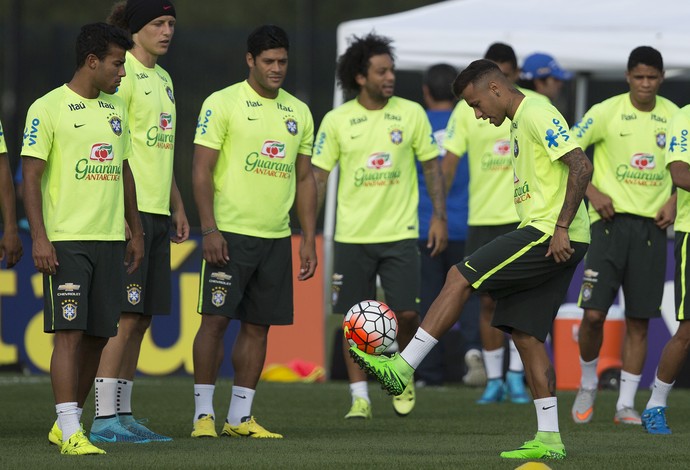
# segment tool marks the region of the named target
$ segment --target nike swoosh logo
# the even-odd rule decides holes
[[[413,337],[417,340],[422,341],[420,342],[424,342],[426,341],[420,338],[416,335]]]
[[[353,135],[349,136],[352,138],[350,139],[356,139],[360,137],[362,135],[360,134],[361,135],[357,135],[351,136]]]
[[[469,263],[469,261],[465,261],[464,265],[471,270],[475,272],[477,272],[477,270],[472,267]]]
[[[241,399],[246,399],[246,395],[242,395],[232,394],[235,396]]]
[[[200,397],[200,393],[195,393],[194,395],[198,397],[199,395]]]
[[[84,126],[86,124],[76,124],[75,122],[74,127],[75,128],[79,128]]]
[[[172,5],[166,5],[168,6],[163,6],[163,10],[167,10],[166,11],[172,8]]]
[[[593,412],[593,408],[589,408],[585,413],[581,413],[577,412],[575,413],[577,418],[580,420],[585,420],[589,418],[589,417]]]
[[[248,117],[246,118],[250,121],[255,121],[259,119],[260,118],[256,118]]]
[[[113,443],[111,442],[116,442],[117,437],[114,434],[108,437],[101,435],[98,436],[99,441],[104,442],[108,442]]]
[[[143,92],[146,94],[144,95],[148,95],[153,92],[151,91],[146,92],[148,91]]]
[[[633,134],[631,133],[624,133],[622,132],[621,131],[620,136],[623,137],[628,136]]]
[[[542,410],[547,410],[555,407],[555,405],[553,405],[546,407],[542,407]]]

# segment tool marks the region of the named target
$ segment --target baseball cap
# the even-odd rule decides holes
[[[573,73],[565,70],[561,67],[552,56],[544,53],[535,53],[528,56],[523,63],[521,70],[520,78],[528,80],[543,78],[550,76],[560,80],[569,80],[573,77]]]

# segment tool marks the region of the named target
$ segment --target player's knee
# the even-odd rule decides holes
[[[605,313],[597,310],[585,310],[583,317],[581,328],[582,329],[599,330],[603,330],[604,324],[606,317]]]

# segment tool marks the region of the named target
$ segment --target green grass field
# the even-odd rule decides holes
[[[500,404],[480,406],[473,404],[482,391],[458,386],[419,389],[416,409],[406,419],[395,416],[389,399],[374,382],[369,385],[375,413],[372,421],[346,421],[342,418],[350,405],[347,383],[299,384],[260,383],[252,412],[268,429],[285,434],[284,440],[193,439],[189,437],[193,412],[192,379],[188,377],[137,378],[133,399],[136,418],[150,418],[149,426],[154,430],[174,437],[174,442],[141,444],[103,444],[107,456],[63,457],[46,439],[55,415],[49,379],[45,376],[25,376],[1,374],[0,379],[0,469],[116,468],[120,469],[159,468],[173,469],[182,468],[406,468],[513,469],[525,461],[506,461],[498,456],[500,451],[516,448],[536,431],[536,420],[533,405]],[[690,454],[687,443],[690,432],[690,391],[679,389],[671,393],[669,422],[674,432],[672,436],[650,436],[639,427],[614,426],[612,419],[617,393],[609,391],[600,392],[593,422],[584,426],[576,426],[569,417],[574,392],[559,393],[561,431],[568,454],[566,461],[546,463],[553,469],[575,469],[690,468]],[[215,403],[219,420],[227,414],[231,382],[223,379],[216,388]],[[84,413],[84,426],[90,428],[93,414],[93,401],[90,397]],[[650,393],[643,389],[638,394],[638,409],[643,408]]]

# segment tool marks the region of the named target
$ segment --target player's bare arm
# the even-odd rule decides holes
[[[314,166],[312,166],[316,186],[317,202],[317,215],[321,211],[324,205],[325,201],[327,184],[330,172]]]
[[[427,247],[432,249],[430,256],[434,257],[444,251],[447,246],[448,238],[446,206],[446,192],[444,188],[443,175],[441,172],[441,165],[438,159],[434,159],[422,162],[422,166],[425,178],[427,188],[433,207],[433,211],[429,229]]]
[[[661,229],[665,229],[671,225],[675,221],[676,213],[676,208],[677,196],[675,192],[674,192],[658,211],[654,219],[657,226]]]
[[[311,157],[306,155],[298,154],[296,164],[297,177],[296,188],[296,206],[297,214],[302,232],[302,237],[300,247],[300,270],[297,278],[301,281],[307,280],[313,276],[317,265],[317,258],[315,244],[316,221],[317,207],[317,193],[315,177],[312,171]]]
[[[131,234],[131,238],[127,243],[125,257],[125,266],[127,266],[127,273],[130,274],[136,271],[141,263],[144,255],[144,234],[136,198],[136,189],[133,175],[128,160],[123,160],[122,174],[124,189],[125,217],[126,221],[129,226]]]
[[[56,266],[59,265],[54,247],[48,239],[43,219],[43,215],[41,185],[41,180],[46,165],[45,161],[37,158],[29,157],[23,157],[23,163],[22,167],[24,183],[24,202],[26,214],[30,226],[32,241],[32,255],[36,269],[40,272],[46,274],[54,274],[56,271]]]
[[[574,251],[571,247],[567,229],[575,216],[584,196],[592,174],[592,164],[580,148],[576,148],[563,155],[559,160],[569,168],[565,197],[548,250],[546,256],[553,255],[555,262],[563,262],[568,260]]]
[[[455,176],[460,159],[457,155],[447,150],[445,155],[441,162],[441,166],[444,182],[444,187],[447,195],[450,192]]]
[[[8,269],[12,267],[20,260],[23,253],[22,245],[18,235],[18,229],[16,219],[16,209],[14,189],[12,182],[12,176],[6,152],[0,155],[0,209],[2,213],[3,229],[3,235],[0,241],[0,262],[5,258]]]
[[[602,192],[590,182],[587,187],[586,194],[590,205],[595,209],[602,219],[609,221],[615,216],[615,209],[612,200],[608,195]]]
[[[219,151],[200,145],[195,145],[192,174],[193,191],[199,214],[202,232],[202,251],[204,260],[208,263],[220,266],[225,266],[229,260],[227,243],[218,230],[213,210],[214,202],[214,192],[213,171],[219,158]]]
[[[188,239],[190,231],[190,228],[181,195],[176,182],[175,176],[173,175],[172,180],[170,201],[172,225],[175,230],[175,234],[170,239],[175,243],[181,243]]]

